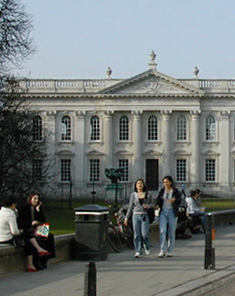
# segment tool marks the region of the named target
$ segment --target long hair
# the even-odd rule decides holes
[[[134,191],[137,192],[138,192],[136,186],[136,185],[138,181],[142,181],[143,185],[143,192],[146,192],[146,187],[145,183],[143,179],[139,178],[140,179],[137,179],[134,185]]]
[[[41,199],[41,197],[39,193],[35,192],[36,193],[31,193],[27,199],[27,203],[30,204],[31,204],[31,200],[33,197],[33,196],[37,195],[39,198],[39,202]]]

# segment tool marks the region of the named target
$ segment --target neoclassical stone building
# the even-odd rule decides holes
[[[91,196],[91,191],[95,189],[98,197],[106,194],[105,187],[109,182],[104,173],[105,168],[116,167],[124,167],[124,174],[120,182],[124,187],[123,195],[128,196],[133,189],[133,182],[140,177],[145,179],[149,190],[155,192],[159,189],[163,177],[169,174],[173,176],[179,189],[183,183],[187,190],[191,188],[201,188],[204,192],[226,196],[232,196],[235,179],[235,80],[229,79],[199,79],[197,66],[193,71],[194,77],[190,79],[177,79],[157,71],[156,56],[153,51],[150,55],[149,67],[146,71],[128,79],[112,79],[111,74],[112,70],[108,67],[106,79],[72,79],[48,80],[38,79],[22,80],[21,85],[27,97],[38,114],[35,118],[35,140],[43,140],[43,126],[47,127],[51,133],[48,143],[48,150],[55,159],[54,171],[56,180],[53,186],[58,197],[63,192],[67,192],[72,179],[73,191],[73,196]],[[43,167],[43,161],[39,160],[36,169]]]

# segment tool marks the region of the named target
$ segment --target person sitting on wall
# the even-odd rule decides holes
[[[10,196],[3,199],[2,206],[0,212],[0,243],[9,244],[14,245],[14,239],[21,234],[21,232],[18,228],[17,221],[16,212],[17,202],[15,198],[11,196]]]
[[[190,197],[187,197],[186,200],[187,208],[187,212],[188,216],[194,218],[198,218],[200,219],[203,230],[205,233],[205,207],[201,207],[198,199],[201,195],[201,191],[198,189],[194,190],[191,190],[190,193]],[[198,226],[200,226],[199,224]]]

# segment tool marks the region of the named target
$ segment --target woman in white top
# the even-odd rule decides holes
[[[3,205],[0,211],[0,243],[4,243],[13,244],[13,240],[14,236],[20,235],[20,231],[17,224],[16,217],[16,209],[17,203],[15,198],[13,197],[9,197],[5,199],[4,198]]]

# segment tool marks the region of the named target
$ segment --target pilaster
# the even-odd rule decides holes
[[[163,177],[167,175],[173,175],[173,169],[171,151],[171,145],[172,141],[170,125],[171,121],[171,117],[172,111],[170,110],[163,110],[165,111],[161,111],[162,119],[162,134],[163,150],[162,169],[162,171]]]
[[[133,179],[135,180],[139,178],[143,178],[143,170],[142,151],[142,131],[141,127],[142,111],[138,111],[133,111],[131,112],[133,120],[133,167],[132,166],[133,172],[132,170]]]

